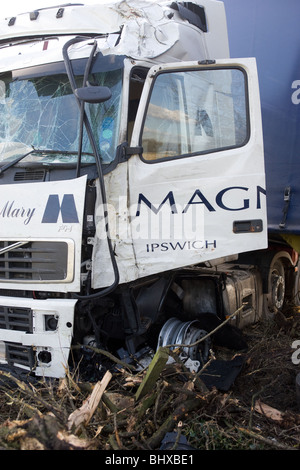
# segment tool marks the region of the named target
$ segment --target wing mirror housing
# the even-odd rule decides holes
[[[76,89],[74,93],[77,98],[81,101],[83,101],[89,103],[99,103],[104,102],[110,99],[112,95],[111,91],[108,87],[102,86],[94,86],[90,85],[85,87]]]

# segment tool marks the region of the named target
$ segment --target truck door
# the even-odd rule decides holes
[[[221,60],[210,63],[180,63],[155,66],[148,73],[136,118],[130,146],[139,148],[139,153],[132,156],[128,162],[130,228],[137,265],[140,276],[226,257],[242,252],[265,248],[267,243],[264,163],[259,92],[255,59]]]

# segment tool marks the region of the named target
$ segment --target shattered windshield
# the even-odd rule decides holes
[[[33,149],[37,150],[26,157],[26,161],[49,163],[76,163],[79,143],[80,129],[80,109],[71,88],[63,63],[57,63],[47,67],[41,66],[20,71],[0,74],[0,162],[8,162]],[[113,95],[107,102],[96,104],[85,104],[85,108],[100,156],[103,164],[109,163],[114,159],[118,138],[123,62],[105,59],[103,68],[100,60],[96,61],[89,77],[89,84],[109,87]],[[84,128],[81,163],[94,163],[94,158],[92,148],[87,134]],[[78,60],[74,67],[77,86],[82,87],[86,60]]]

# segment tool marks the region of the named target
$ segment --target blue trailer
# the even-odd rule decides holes
[[[300,248],[300,181],[299,177],[300,167],[300,81],[299,58],[300,30],[299,26],[300,4],[298,0],[288,0],[283,3],[276,0],[224,0],[226,12],[230,52],[231,57],[255,57],[257,61],[261,101],[264,143],[267,189],[268,224],[270,239],[279,237],[287,241],[299,252]]]

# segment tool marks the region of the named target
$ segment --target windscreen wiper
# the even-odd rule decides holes
[[[41,155],[65,155],[76,155],[77,153],[77,151],[58,150],[40,149],[33,149],[33,151],[29,153],[35,153]],[[94,153],[90,152],[83,152],[84,155],[88,155],[94,157]]]
[[[9,168],[13,166],[22,160],[29,155],[35,152],[35,150],[33,147],[32,150],[23,155],[20,156],[14,160],[13,160],[9,162],[5,165],[0,168],[0,176]]]
[[[20,156],[14,160],[13,160],[9,162],[5,165],[1,167],[0,168],[0,177],[8,168],[12,167],[19,162],[29,155],[33,153],[34,153],[42,155],[52,155],[56,154],[65,155],[73,155],[77,153],[76,151],[68,151],[54,150],[38,149],[32,148],[32,150],[31,150],[25,154]],[[94,156],[94,154],[89,152],[83,152],[84,155]]]

